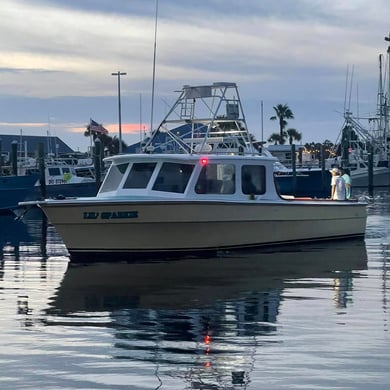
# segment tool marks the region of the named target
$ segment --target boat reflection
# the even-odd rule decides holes
[[[33,257],[43,260],[48,259],[48,246],[50,246],[51,252],[54,247],[59,255],[67,255],[67,252],[59,237],[53,227],[49,225],[46,218],[40,209],[36,208],[28,213],[21,219],[17,219],[14,214],[0,215],[0,260],[9,257],[17,261]]]
[[[249,252],[207,259],[184,259],[176,261],[129,264],[122,263],[78,265],[70,264],[59,287],[48,308],[48,326],[90,326],[106,328],[113,336],[111,357],[136,363],[154,365],[158,375],[179,378],[192,388],[233,388],[247,385],[250,381],[250,373],[253,368],[255,355],[262,346],[278,342],[275,336],[278,330],[278,314],[283,300],[290,299],[283,293],[293,283],[300,283],[309,289],[324,285],[324,279],[333,290],[336,311],[339,307],[345,307],[352,298],[353,288],[353,279],[359,277],[359,270],[367,269],[367,256],[364,241],[346,241],[338,243],[297,246],[273,252]]]
[[[46,257],[46,254],[47,220],[41,216],[33,219],[23,221],[15,219],[15,215],[2,215],[0,218],[0,259],[3,259],[5,255],[13,255],[19,261],[23,253],[27,251],[31,253],[32,250],[36,249],[39,254]]]

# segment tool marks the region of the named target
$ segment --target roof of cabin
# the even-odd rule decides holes
[[[14,135],[0,134],[1,148],[0,148],[2,152],[11,152],[12,147],[11,146],[15,140],[18,144],[18,150],[23,150],[24,153],[26,146],[27,148],[27,154],[31,156],[37,155],[38,147],[38,143],[43,143],[44,149],[44,154],[51,153],[55,154],[57,152],[58,154],[69,153],[74,152],[70,147],[59,138],[55,136],[47,137],[48,136]]]

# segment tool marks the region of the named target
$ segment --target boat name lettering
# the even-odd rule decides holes
[[[100,212],[95,212],[91,211],[93,212],[84,212],[83,214],[83,218],[86,219],[98,219],[100,216],[100,219],[121,219],[134,218],[138,218],[138,211],[106,211],[99,213]]]

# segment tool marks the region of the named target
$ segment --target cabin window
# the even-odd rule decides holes
[[[101,187],[99,191],[100,193],[105,192],[117,190],[125,172],[129,164],[125,163],[126,164],[122,164],[116,165],[112,164]]]
[[[231,164],[214,164],[210,163],[202,167],[198,180],[195,186],[195,192],[198,194],[233,194],[235,191],[235,166]]]
[[[59,176],[61,175],[61,171],[60,168],[55,167],[53,168],[48,168],[49,176]]]
[[[241,170],[242,180],[242,190],[243,194],[249,194],[247,195],[253,194],[257,195],[264,194],[266,189],[265,182],[265,167],[260,165],[243,165]]]
[[[166,162],[168,163],[163,163],[152,189],[156,191],[160,191],[180,193],[184,193],[185,190],[192,173],[194,166],[189,164],[170,163]]]
[[[134,163],[132,166],[128,176],[125,181],[124,188],[146,188],[152,175],[156,165],[156,163]]]

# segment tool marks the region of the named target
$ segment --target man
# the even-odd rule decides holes
[[[340,170],[337,168],[333,168],[331,171],[332,176],[331,181],[331,199],[334,200],[345,200],[346,198],[346,186],[345,181],[340,175]]]
[[[340,170],[341,177],[343,178],[345,182],[346,192],[346,199],[351,199],[351,178],[347,171],[343,168],[338,169]]]

